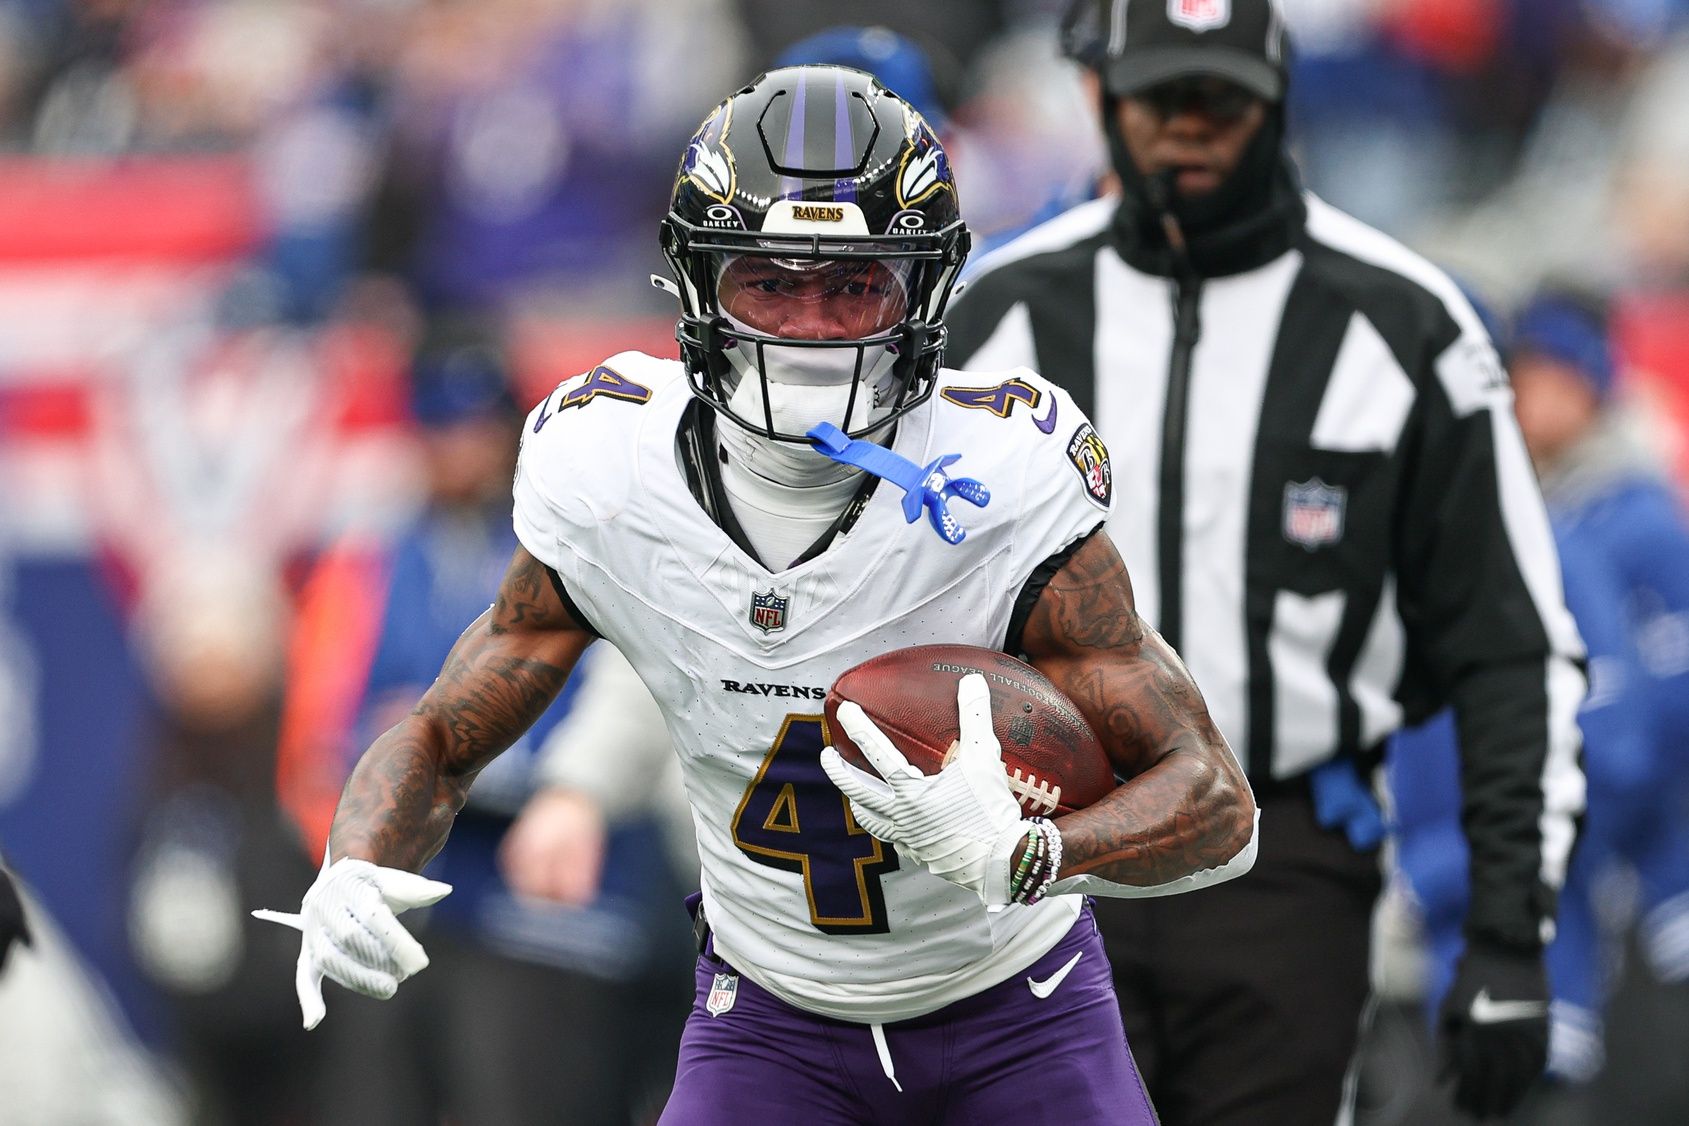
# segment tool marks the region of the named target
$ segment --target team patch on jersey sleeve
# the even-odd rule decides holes
[[[1091,423],[1086,422],[1075,431],[1067,445],[1067,457],[1078,473],[1088,495],[1101,507],[1108,508],[1112,497],[1112,469],[1107,449]]]

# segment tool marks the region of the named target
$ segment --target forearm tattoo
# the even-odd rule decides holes
[[[375,740],[361,758],[344,788],[331,831],[331,854],[336,857],[353,855],[385,865],[417,870],[439,851],[477,773],[533,723],[560,691],[573,664],[591,639],[570,620],[540,563],[520,548],[503,580],[495,603],[465,630],[447,658],[439,676],[408,716]]]
[[[1254,808],[1248,785],[1188,671],[1173,650],[1136,612],[1125,567],[1106,536],[1098,534],[1083,546],[1051,581],[1034,608],[1025,631],[1025,646],[1034,663],[1075,702],[1097,733],[1126,783],[1100,802],[1061,819],[1065,875],[1091,874],[1121,884],[1151,887],[1224,864],[1246,844],[1253,829]]]

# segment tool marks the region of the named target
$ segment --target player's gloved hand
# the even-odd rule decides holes
[[[450,885],[403,870],[378,866],[362,859],[344,858],[329,864],[325,855],[325,866],[306,894],[298,914],[261,909],[252,912],[253,916],[297,929],[303,934],[296,969],[296,989],[306,1030],[316,1027],[326,1013],[321,984],[325,976],[356,992],[383,999],[393,997],[399,983],[427,966],[429,959],[418,941],[397,921],[396,913],[436,903],[452,890]]]
[[[882,776],[878,778],[845,762],[833,746],[823,749],[820,762],[829,777],[849,799],[857,823],[875,837],[895,844],[900,851],[942,878],[977,892],[988,906],[1009,903],[1011,863],[1028,828],[1007,781],[991,721],[989,689],[983,676],[970,673],[959,682],[960,739],[956,754],[939,773],[928,777],[911,765],[857,704],[843,702],[836,713],[845,731]]]
[[[1441,1079],[1453,1079],[1455,1105],[1480,1118],[1501,1116],[1513,1110],[1543,1071],[1547,1060],[1549,1040],[1549,1008],[1546,976],[1540,952],[1521,951],[1478,939],[1470,938],[1440,1015]]]

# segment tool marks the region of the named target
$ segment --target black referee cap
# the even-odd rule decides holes
[[[1290,43],[1278,0],[1075,0],[1064,22],[1064,52],[1099,72],[1109,93],[1123,97],[1168,80],[1191,76],[1217,76],[1233,82],[1272,102],[1283,99]]]

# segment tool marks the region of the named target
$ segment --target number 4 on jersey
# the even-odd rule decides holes
[[[635,403],[646,403],[653,394],[648,387],[628,379],[608,366],[599,365],[562,394],[555,411],[584,406],[600,397]],[[553,415],[550,397],[542,404],[532,427],[533,433],[538,433]]]
[[[880,877],[900,866],[894,850],[856,825],[844,796],[826,776],[819,763],[819,752],[829,742],[821,715],[790,715],[742,798],[731,825],[735,844],[754,862],[802,874],[812,925],[829,934],[885,933],[888,925]]]
[[[559,405],[559,410],[582,406],[600,396],[628,402],[643,403],[649,400],[652,394],[649,388],[626,378],[609,367],[600,365],[590,372],[584,381],[564,394]]]

